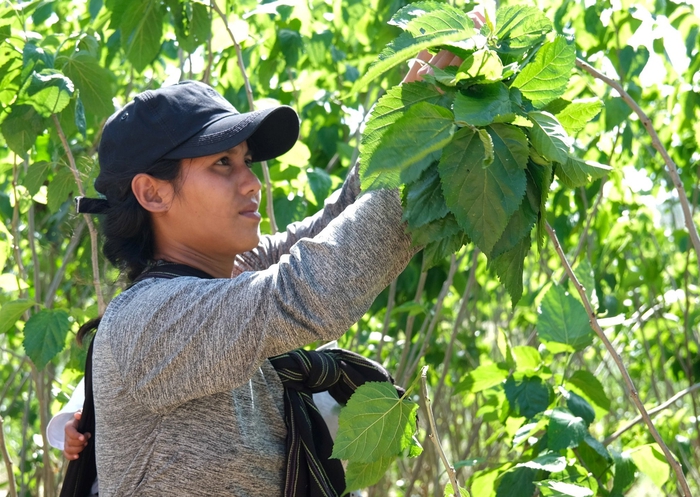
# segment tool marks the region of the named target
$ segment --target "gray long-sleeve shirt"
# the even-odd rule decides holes
[[[404,268],[415,251],[401,221],[401,205],[396,191],[372,191],[355,200],[360,187],[354,174],[317,215],[291,226],[285,233],[263,238],[257,248],[236,258],[234,279],[146,279],[120,294],[109,304],[96,335],[93,356],[97,463],[101,496],[140,495],[276,496],[282,493],[286,457],[283,388],[272,365],[265,359],[315,341],[337,339],[366,312],[376,296]]]

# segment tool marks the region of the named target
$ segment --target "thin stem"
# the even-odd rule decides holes
[[[59,268],[53,278],[45,296],[44,305],[47,308],[51,308],[56,293],[65,273],[68,263],[72,257],[81,239],[83,231],[86,225],[85,221],[81,221],[75,230],[67,247],[64,253],[63,259]]]
[[[252,88],[246,70],[243,60],[242,51],[240,46],[230,28],[226,14],[220,9],[215,0],[211,0],[211,6],[223,20],[226,30],[234,46],[237,56],[238,66],[241,72],[244,82],[250,112],[255,110],[253,94]],[[266,200],[266,209],[270,224],[270,228],[273,234],[278,231],[274,213],[274,209],[272,195],[272,186],[267,161],[262,161],[261,163],[265,184]]]
[[[398,365],[398,370],[396,376],[399,379],[403,379],[406,368],[408,356],[411,346],[413,326],[415,321],[416,315],[411,315],[407,317],[404,346],[402,352]],[[421,299],[427,275],[423,264],[414,299],[414,302],[418,303]]]
[[[679,399],[700,389],[700,383],[695,384],[678,392],[666,401],[653,408],[648,411],[649,416],[652,416],[666,409]],[[639,423],[643,420],[642,416],[637,416],[637,417],[621,428],[612,434],[603,441],[604,445],[609,445],[627,431]]]
[[[431,402],[428,396],[426,377],[428,366],[423,366],[421,373],[421,392],[430,426],[430,432],[428,436],[434,444],[437,452],[445,467],[453,488],[453,492],[455,496],[460,496],[460,488],[458,484],[454,467],[450,464],[442,447],[437,432],[436,425],[431,406]]]
[[[445,382],[452,356],[453,347],[459,330],[466,317],[468,304],[475,281],[475,276],[478,259],[479,249],[475,247],[472,254],[471,265],[467,285],[463,295],[456,319],[454,323],[451,337],[443,360],[441,376],[436,389],[435,398],[442,399],[441,395]]]
[[[596,78],[599,79],[617,91],[621,97],[639,117],[642,124],[647,131],[651,138],[653,147],[661,154],[673,184],[677,192],[684,216],[684,220],[696,253],[697,263],[700,268],[700,237],[692,217],[692,213],[686,193],[678,173],[677,166],[660,140],[652,124],[651,120],[644,112],[634,99],[626,92],[620,83],[606,76],[581,59],[577,58],[576,65]]]
[[[426,351],[435,328],[442,317],[442,310],[444,301],[451,286],[458,266],[462,259],[456,259],[455,255],[452,254],[450,267],[446,278],[439,294],[433,310],[433,314],[427,332],[423,338],[419,351],[411,357],[410,367],[404,372],[404,377],[409,378],[417,368],[420,360]]]
[[[397,287],[397,279],[394,279],[390,285],[385,316],[382,329],[382,332],[376,355],[378,362],[382,363],[382,351],[384,343],[391,321],[391,315],[395,302],[396,293]]]
[[[0,447],[5,465],[6,470],[8,477],[8,493],[10,497],[17,497],[17,495],[12,464],[6,445],[4,434],[3,418],[0,415]]]
[[[603,343],[619,369],[632,401],[636,406],[649,429],[652,436],[662,450],[667,461],[676,475],[683,493],[684,497],[692,497],[681,466],[677,461],[658,432],[639,397],[637,390],[620,356],[601,328],[587,295],[584,289],[574,273],[552,228],[547,222],[546,227],[550,239],[572,283],[579,294],[588,315],[591,326]]]
[[[101,287],[98,260],[98,248],[97,231],[92,219],[88,214],[83,214],[86,223],[90,234],[91,246],[91,252],[93,279],[93,285],[94,285],[98,303],[98,313],[102,316],[106,307]],[[52,118],[58,134],[69,161],[69,166],[81,196],[86,194],[81,177],[76,165],[75,159],[73,155],[66,137],[63,131],[57,116],[53,113]]]

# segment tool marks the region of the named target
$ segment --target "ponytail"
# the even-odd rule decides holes
[[[154,235],[149,212],[140,205],[131,188],[133,173],[122,174],[102,171],[99,179],[95,184],[96,190],[104,194],[109,206],[103,211],[100,225],[104,242],[102,248],[104,256],[132,282],[153,262],[154,248]],[[180,175],[181,163],[180,159],[161,159],[144,172],[158,179],[169,181],[175,183]],[[76,337],[77,342],[82,345],[86,337],[96,330],[101,320],[101,316],[87,322],[80,327]]]

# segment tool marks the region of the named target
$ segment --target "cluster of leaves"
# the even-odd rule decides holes
[[[519,461],[476,473],[472,482],[472,489],[475,494],[489,486],[496,488],[496,497],[531,496],[538,488],[542,495],[584,497],[597,495],[610,496],[623,495],[635,480],[635,472],[640,468],[660,489],[670,477],[670,469],[656,444],[646,444],[624,453],[609,449],[589,431],[596,417],[610,412],[611,402],[599,380],[587,370],[558,372],[545,362],[537,348],[526,345],[506,346],[504,361],[483,364],[470,372],[454,391],[480,393],[486,400],[477,413],[488,421],[500,422],[505,427],[511,441],[510,451],[521,450]],[[537,320],[537,334],[549,354],[567,353],[567,366],[573,354],[591,345],[594,334],[581,303],[558,285],[552,285],[542,299]],[[583,265],[576,270],[583,280],[590,280],[591,266]]]
[[[444,47],[463,58],[462,65],[437,68],[424,82],[407,84],[390,89],[376,104],[364,131],[360,148],[364,189],[404,186],[405,217],[416,244],[424,245],[428,268],[471,241],[486,255],[516,304],[522,296],[523,262],[531,247],[531,231],[536,224],[540,244],[545,236],[543,211],[554,175],[569,188],[581,187],[607,173],[610,168],[572,155],[570,133],[575,133],[600,112],[602,104],[598,99],[570,102],[559,98],[566,91],[575,61],[574,43],[559,34],[548,40],[553,25],[537,7],[509,6],[498,9],[495,25],[488,20],[478,35],[469,16],[454,7],[433,2],[418,2],[398,11],[390,22],[406,31],[381,53],[378,62],[357,85],[425,48]]]

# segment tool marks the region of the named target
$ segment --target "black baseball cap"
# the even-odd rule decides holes
[[[105,194],[113,177],[147,172],[152,165],[162,159],[179,159],[199,157],[223,152],[247,140],[254,162],[268,160],[284,154],[294,146],[299,134],[299,119],[294,109],[285,105],[240,114],[228,101],[209,85],[195,81],[184,81],[177,84],[143,92],[109,118],[104,127],[98,151],[100,171],[94,185],[98,192]],[[93,199],[78,199],[78,212],[95,212]]]

